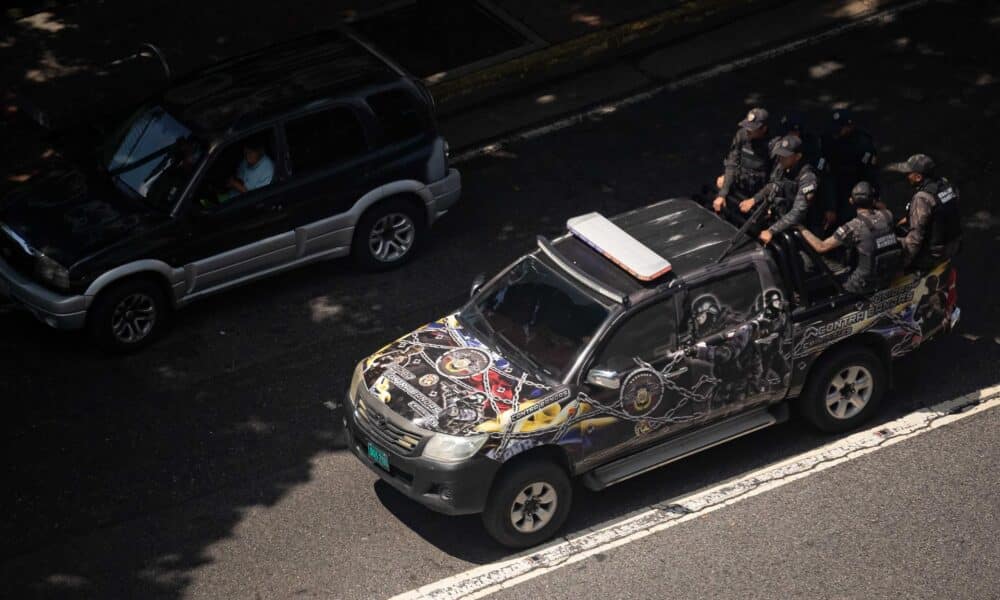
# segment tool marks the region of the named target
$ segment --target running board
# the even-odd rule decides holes
[[[771,407],[765,407],[732,417],[689,433],[684,434],[626,457],[619,459],[596,468],[583,475],[582,482],[588,489],[597,491],[664,465],[728,441],[775,424],[783,422],[788,419],[788,407],[785,402]]]

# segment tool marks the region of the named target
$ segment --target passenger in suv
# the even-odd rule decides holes
[[[459,199],[460,174],[449,166],[446,142],[436,130],[432,99],[424,87],[364,42],[342,31],[330,30],[222,62],[187,77],[144,105],[104,142],[92,159],[62,164],[4,198],[0,212],[0,290],[50,326],[63,329],[87,328],[102,347],[116,351],[137,350],[155,338],[170,311],[205,295],[313,261],[351,255],[362,267],[377,270],[395,267],[410,259],[429,227]]]
[[[448,514],[481,514],[486,530],[503,545],[525,548],[554,536],[570,511],[574,476],[591,489],[599,490],[678,459],[787,419],[789,403],[822,431],[845,431],[871,418],[891,381],[892,360],[914,349],[939,332],[950,330],[959,319],[955,270],[945,262],[928,273],[907,274],[867,297],[849,293],[795,230],[779,232],[765,248],[691,200],[672,199],[609,219],[593,213],[569,220],[570,233],[550,242],[540,237],[539,247],[484,284],[476,282],[470,301],[457,312],[415,330],[361,361],[353,376],[343,412],[350,450],[386,482],[429,508]],[[808,254],[820,273],[805,270],[801,254]]]

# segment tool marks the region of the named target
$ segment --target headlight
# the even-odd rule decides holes
[[[434,434],[427,443],[423,451],[423,456],[432,459],[444,462],[456,462],[471,457],[482,447],[488,438],[488,434],[481,434],[463,437],[440,434]]]
[[[359,389],[364,383],[363,369],[364,361],[363,360],[357,364],[354,370],[349,388],[348,401],[353,404],[357,401],[357,396]]]
[[[43,254],[38,253],[36,257],[35,274],[42,280],[60,289],[69,289],[69,278],[67,269],[55,261]]]

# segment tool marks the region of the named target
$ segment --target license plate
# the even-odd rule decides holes
[[[389,471],[389,461],[387,452],[379,448],[370,441],[367,445],[367,455],[374,463],[383,469]]]

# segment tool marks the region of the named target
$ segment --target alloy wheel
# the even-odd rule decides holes
[[[511,507],[510,514],[511,522],[516,530],[522,533],[534,533],[546,526],[552,519],[555,514],[558,503],[558,498],[555,490],[551,485],[541,482],[535,482],[524,487],[517,495]]]
[[[111,325],[113,334],[118,341],[127,344],[134,344],[146,338],[150,333],[155,325],[157,317],[155,300],[146,293],[133,293],[123,298],[116,306],[112,314]]]
[[[395,212],[383,216],[374,223],[369,236],[369,246],[372,256],[380,262],[394,262],[400,259],[408,253],[412,247],[415,239],[416,229],[413,221],[407,214]]]
[[[831,380],[827,388],[826,401],[826,408],[830,415],[839,420],[850,419],[862,411],[871,398],[873,391],[873,378],[868,369],[862,366],[848,366],[838,372]]]

